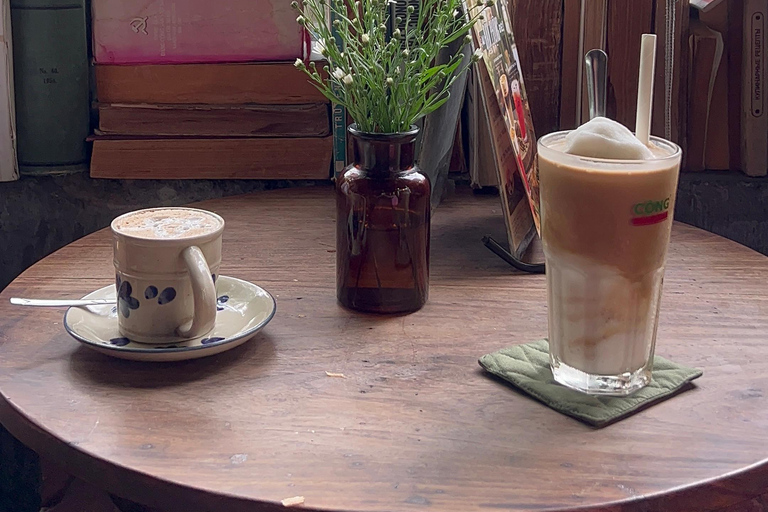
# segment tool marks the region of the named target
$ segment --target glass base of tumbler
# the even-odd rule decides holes
[[[554,359],[551,364],[554,380],[564,386],[592,395],[615,396],[627,396],[643,388],[651,382],[651,371],[650,367],[644,367],[634,372],[617,375],[601,375],[589,374]]]

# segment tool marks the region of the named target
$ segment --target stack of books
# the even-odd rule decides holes
[[[294,59],[307,57],[309,50],[307,35],[295,21],[296,15],[287,1],[239,0],[167,2],[163,0],[92,0],[95,86],[99,122],[92,138],[91,176],[100,178],[155,179],[181,179],[185,178],[328,179],[333,147],[329,103],[293,64]]]
[[[652,134],[670,139],[684,147],[687,116],[687,64],[688,46],[684,36],[688,33],[689,13],[689,0],[676,0],[671,7],[667,0],[637,0],[631,3],[633,8],[628,10],[628,3],[617,0],[564,0],[563,20],[562,69],[561,83],[570,85],[561,88],[560,109],[560,129],[572,129],[588,120],[588,103],[584,55],[592,48],[602,49],[608,53],[608,89],[607,116],[634,130],[636,113],[640,47],[643,33],[657,34],[656,72],[653,103]]]
[[[643,0],[632,1],[632,11],[621,0],[563,0],[562,84],[576,84],[575,88],[562,86],[560,101],[560,128],[571,129],[587,120],[587,97],[583,56],[590,48],[602,48],[608,52],[608,115],[634,130],[635,122],[639,47],[642,33],[652,32],[658,35],[655,85],[654,89],[652,134],[671,139],[683,148],[683,168],[688,171],[717,170],[741,171],[751,176],[765,176],[768,171],[768,107],[765,97],[765,70],[768,65],[768,54],[765,50],[765,34],[768,27],[768,0]]]
[[[765,176],[768,171],[768,107],[765,97],[765,71],[768,61],[765,49],[765,33],[768,28],[768,0],[692,0],[694,18],[691,22],[691,31],[689,36],[690,54],[690,116],[688,136],[688,170],[740,170],[751,176]]]

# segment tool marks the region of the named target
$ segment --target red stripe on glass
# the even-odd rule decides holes
[[[650,225],[662,222],[668,218],[668,212],[667,211],[654,215],[642,217],[636,217],[631,219],[631,224],[634,226],[643,226]]]

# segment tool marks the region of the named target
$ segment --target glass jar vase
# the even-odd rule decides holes
[[[371,313],[402,313],[418,310],[425,304],[428,294],[429,276],[430,204],[430,183],[415,165],[415,144],[418,128],[414,126],[407,132],[388,134],[359,132],[353,123],[349,128],[353,151],[353,163],[346,168],[336,182],[337,236],[337,296],[340,303],[347,308]]]

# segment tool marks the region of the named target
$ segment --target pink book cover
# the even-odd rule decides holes
[[[157,64],[293,60],[306,54],[309,40],[304,31],[296,22],[297,13],[290,6],[291,0],[92,0],[93,30],[93,50],[95,62],[102,64]]]

